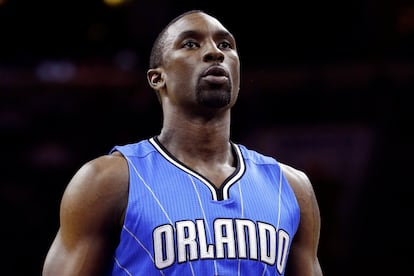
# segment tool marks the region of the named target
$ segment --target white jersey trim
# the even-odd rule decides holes
[[[222,188],[223,196],[223,200],[229,199],[229,191],[230,187],[240,179],[244,173],[246,169],[245,162],[243,156],[239,147],[235,143],[230,142],[234,149],[236,154],[237,163],[238,165],[236,169],[236,173],[232,175],[230,179],[226,179],[225,185],[219,189],[218,189],[207,179],[203,176],[186,166],[180,162],[176,159],[168,152],[156,141],[155,137],[153,137],[148,140],[162,156],[175,166],[196,178],[202,182],[210,189],[213,199],[214,200],[218,201],[218,191]]]

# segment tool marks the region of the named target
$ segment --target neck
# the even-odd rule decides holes
[[[182,120],[175,118],[168,120],[164,120],[164,125],[158,138],[165,148],[179,159],[184,159],[186,160],[194,158],[203,160],[211,160],[217,162],[217,159],[224,161],[231,154],[230,137],[230,116],[228,112],[224,118],[202,119]]]
[[[158,138],[161,144],[176,158],[188,167],[209,179],[216,187],[220,187],[225,179],[234,172],[236,166],[231,143],[230,142],[230,112],[226,112],[222,117],[218,116],[211,119],[197,119],[191,118],[190,120],[169,116],[169,120],[165,121],[160,134]]]

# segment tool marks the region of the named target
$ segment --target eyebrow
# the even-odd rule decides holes
[[[177,40],[180,41],[186,38],[191,37],[197,38],[201,36],[201,34],[199,31],[191,30],[181,32],[177,37]],[[216,32],[215,31],[214,37],[216,37],[228,39],[232,41],[234,41],[234,39],[233,35],[229,32],[225,30],[220,30]]]

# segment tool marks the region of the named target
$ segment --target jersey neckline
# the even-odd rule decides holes
[[[169,162],[183,171],[199,180],[207,186],[211,192],[213,200],[220,201],[229,199],[229,190],[231,186],[235,183],[240,180],[244,173],[246,168],[244,159],[239,146],[234,143],[230,141],[234,153],[236,164],[236,168],[234,172],[226,178],[218,189],[211,181],[201,174],[195,171],[189,167],[179,160],[173,155],[162,145],[157,136],[153,136],[148,140],[161,155]]]

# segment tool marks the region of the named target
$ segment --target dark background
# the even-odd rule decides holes
[[[14,1],[0,0],[0,124],[2,151],[0,182],[2,275],[40,275],[44,258],[58,228],[58,209],[63,191],[75,171],[85,162],[109,151],[113,145],[132,142],[158,134],[161,124],[161,113],[156,97],[147,85],[145,75],[150,48],[156,35],[168,21],[183,11],[194,8],[203,9],[219,18],[237,39],[242,69],[241,95],[233,113],[232,139],[305,171],[313,182],[321,211],[322,224],[319,256],[325,275],[406,275],[411,270],[413,239],[412,229],[413,199],[412,160],[413,152],[412,139],[413,109],[411,100],[414,89],[414,4],[410,1],[376,1],[372,0],[330,1],[231,2],[219,1],[130,1],[113,7],[101,1]]]

